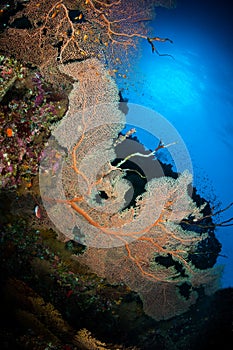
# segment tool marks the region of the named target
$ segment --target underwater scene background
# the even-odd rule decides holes
[[[176,0],[41,0],[1,0],[0,5],[0,264],[0,343],[2,349],[91,349],[180,350],[209,349],[216,345],[226,350],[232,342],[233,300],[233,242],[232,238],[233,204],[232,154],[233,144],[233,77],[232,12],[230,2]]]
[[[189,151],[194,169],[194,184],[202,195],[207,199],[220,201],[223,207],[232,202],[233,182],[231,170],[232,169],[233,125],[232,67],[233,49],[231,42],[231,34],[233,30],[231,18],[232,12],[230,2],[226,1],[223,6],[218,1],[188,1],[182,0],[178,2],[177,7],[170,10],[160,8],[156,9],[157,16],[152,24],[154,32],[159,36],[167,36],[173,40],[173,44],[157,44],[158,51],[171,54],[175,59],[150,55],[150,47],[144,42],[142,57],[134,66],[134,71],[130,77],[131,85],[123,87],[123,94],[130,102],[144,105],[151,108],[164,116],[177,129],[184,141]],[[217,228],[217,236],[223,245],[222,252],[227,258],[219,257],[218,262],[226,265],[222,280],[222,287],[232,286],[233,280],[233,253],[232,228]],[[153,144],[144,137],[142,133],[140,140],[149,148],[153,149]],[[223,220],[232,217],[233,212],[231,208],[228,213],[223,214]]]

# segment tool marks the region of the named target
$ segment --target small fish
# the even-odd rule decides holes
[[[79,15],[74,18],[74,20],[81,20],[83,18],[83,14],[81,12]]]
[[[55,12],[51,15],[51,17],[52,19],[56,17],[58,13],[58,11],[57,11]]]
[[[34,209],[35,216],[39,219],[41,218],[41,210],[39,206],[37,204]]]

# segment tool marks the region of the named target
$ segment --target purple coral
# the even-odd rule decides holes
[[[17,91],[17,95],[13,94],[5,94],[3,103],[0,107],[0,139],[1,143],[0,158],[0,183],[1,187],[6,188],[17,187],[23,180],[30,181],[31,177],[37,174],[42,151],[46,140],[50,134],[49,126],[57,117],[57,109],[56,102],[50,101],[52,91],[46,91],[43,84],[43,80],[40,74],[36,73],[34,77],[24,82],[22,90]],[[27,86],[29,80],[33,83],[28,87]],[[6,131],[12,130],[11,134]]]

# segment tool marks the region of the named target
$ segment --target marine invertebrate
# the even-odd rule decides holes
[[[1,59],[0,80],[4,80],[2,86],[2,103],[0,107],[0,124],[1,128],[0,135],[1,146],[0,155],[0,183],[3,188],[17,187],[24,179],[26,185],[30,186],[32,177],[38,173],[38,169],[40,157],[43,147],[42,139],[48,137],[50,133],[50,127],[60,113],[59,108],[59,104],[62,97],[57,95],[57,101],[52,100],[52,91],[48,86],[46,87],[42,78],[38,73],[34,74],[14,60],[5,57]]]
[[[8,57],[2,56],[0,56],[0,84],[1,82],[0,91],[0,102],[4,96],[7,92],[14,84],[16,81],[23,78],[25,71],[25,69],[22,64],[21,64],[15,60]]]
[[[186,170],[176,179],[166,176],[156,177],[147,182],[144,192],[137,196],[133,205],[126,201],[127,193],[132,189],[121,166],[135,154],[130,154],[121,161],[112,163],[116,157],[114,145],[118,145],[118,135],[125,123],[125,116],[118,106],[118,95],[117,87],[100,62],[93,58],[80,63],[73,63],[61,66],[61,71],[77,80],[69,97],[69,108],[65,117],[53,134],[46,150],[40,173],[40,188],[45,207],[50,218],[67,240],[73,239],[87,246],[86,251],[76,259],[85,264],[93,271],[113,283],[123,282],[139,294],[143,302],[145,312],[156,319],[168,318],[186,311],[198,298],[198,288],[202,288],[208,293],[214,291],[218,286],[219,269],[198,269],[189,257],[191,251],[197,251],[199,244],[207,237],[208,233],[185,230],[180,223],[187,217],[198,221],[202,216],[203,206],[197,207],[189,194],[188,188],[192,180],[191,176]],[[59,166],[55,177],[50,162],[49,153],[54,151],[54,147],[60,156]],[[164,146],[160,143],[153,154]],[[141,158],[144,154],[134,153]]]
[[[99,1],[95,0],[79,1],[64,0],[60,1],[54,0],[49,1],[43,0],[39,2],[34,0],[24,3],[20,11],[11,17],[6,28],[0,35],[1,50],[6,54],[13,56],[25,64],[29,63],[38,67],[45,78],[55,84],[64,83],[59,72],[58,66],[59,62],[66,63],[75,60],[83,60],[87,58],[96,57],[109,66],[110,70],[115,65],[118,70],[121,65],[126,69],[126,56],[128,65],[132,57],[132,48],[137,48],[136,52],[138,56],[137,39],[146,39],[149,35],[149,30],[146,25],[149,20],[153,18],[155,5],[161,6],[163,2],[143,0],[143,1],[124,0]]]

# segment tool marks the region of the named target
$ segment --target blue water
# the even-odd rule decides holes
[[[157,43],[156,47],[160,53],[168,53],[174,56],[175,60],[169,57],[161,57],[151,53],[151,48],[147,42],[142,42],[142,57],[133,65],[133,71],[124,86],[123,97],[127,97],[130,102],[149,107],[158,112],[174,126],[184,141],[189,151],[194,171],[194,185],[198,188],[198,192],[213,203],[220,202],[222,209],[233,201],[233,178],[232,174],[233,146],[233,50],[232,40],[233,28],[231,22],[231,11],[224,2],[225,7],[221,9],[221,3],[216,4],[210,0],[200,1],[178,0],[178,5],[176,9],[170,10],[158,8],[156,17],[153,23],[154,31],[151,36],[169,37],[175,43]],[[224,264],[225,268],[222,280],[222,287],[233,286],[233,227],[218,227],[216,231],[217,236],[222,245],[222,255],[218,259],[218,264]],[[220,220],[226,220],[233,216],[233,207],[222,214]],[[146,144],[148,148],[156,148],[141,134],[141,141]]]

